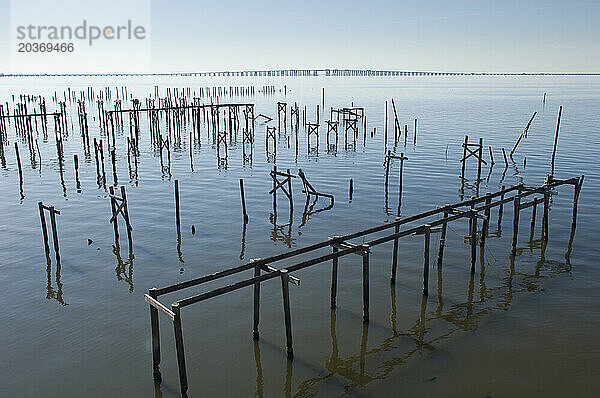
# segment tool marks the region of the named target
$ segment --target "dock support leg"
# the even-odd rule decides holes
[[[153,377],[154,381],[160,383],[162,379],[159,366],[161,361],[160,344],[160,337],[158,311],[154,306],[150,305],[151,328],[152,338],[152,347],[153,369]],[[156,288],[151,288],[148,292],[149,296],[156,300],[157,298]]]
[[[176,345],[177,359],[178,363],[180,384],[181,396],[187,398],[187,392],[188,388],[186,366],[185,361],[184,344],[183,340],[182,329],[179,305],[176,303],[172,305],[172,310],[175,314],[173,322],[174,326],[174,332]]]
[[[516,254],[517,245],[518,229],[519,223],[520,201],[520,196],[516,195],[513,201],[513,230],[512,243],[511,256]]]
[[[445,243],[447,228],[447,221],[442,224],[441,230],[439,247],[437,263],[438,268],[441,268],[443,263],[443,256]],[[444,211],[443,216],[444,220],[448,218],[448,212]]]
[[[470,230],[471,256],[471,273],[475,272],[476,255],[477,243],[477,213],[473,212],[470,218],[471,222],[470,221],[471,226]]]
[[[369,322],[369,253],[369,245],[363,243],[362,248],[362,256],[363,286],[363,322]]]
[[[424,230],[424,254],[423,277],[423,295],[428,296],[428,290],[429,268],[429,263],[430,241],[430,234],[431,230],[429,225],[425,225]]]
[[[289,275],[287,270],[283,269],[279,272],[281,272],[281,278],[283,298],[283,303],[285,323],[286,339],[286,350],[288,358],[293,358],[293,345],[292,340],[291,317],[290,311],[289,292]]]
[[[254,285],[253,308],[253,339],[258,340],[259,338],[259,330],[260,308],[260,282],[256,282]],[[261,271],[260,266],[256,265],[254,269],[254,277],[257,277],[261,275]]]
[[[338,257],[334,257],[332,260],[332,268],[331,291],[331,307],[332,309],[336,308],[337,287],[338,271]],[[333,253],[337,253],[339,249],[337,247],[333,247],[332,250]]]

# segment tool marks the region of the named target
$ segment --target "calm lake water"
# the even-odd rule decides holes
[[[362,323],[361,260],[357,255],[341,258],[337,312],[329,309],[330,264],[326,263],[297,273],[302,286],[290,286],[295,359],[287,361],[280,283],[274,279],[262,285],[261,341],[252,341],[252,289],[247,288],[182,309],[190,396],[318,397],[323,396],[493,396],[597,396],[600,361],[599,177],[600,77],[501,77],[271,78],[114,77],[108,78],[17,78],[0,80],[0,102],[13,108],[12,94],[45,95],[49,112],[58,108],[51,96],[68,90],[104,89],[127,86],[129,93],[144,103],[158,85],[162,97],[168,88],[256,85],[256,96],[222,97],[220,101],[255,102],[256,111],[276,119],[277,100],[307,106],[309,121],[313,121],[325,86],[325,107],[364,106],[369,130],[378,129],[363,147],[362,134],[355,150],[325,151],[325,126],[321,126],[319,155],[307,153],[306,134],[301,126],[297,159],[293,131],[280,132],[276,158],[278,169],[303,170],[317,190],[335,195],[335,206],[327,210],[328,200],[320,199],[306,217],[300,180],[293,180],[294,212],[290,224],[288,206],[280,193],[277,221],[271,217],[270,177],[273,160],[265,154],[265,123],[257,122],[252,164],[243,164],[241,142],[228,148],[227,167],[218,167],[216,149],[203,126],[201,142],[192,144],[193,172],[190,165],[188,132],[183,133],[180,146],[172,150],[170,174],[161,169],[160,154],[150,145],[147,115],[142,115],[137,179],[129,177],[126,146],[129,118],[124,118],[126,131],[117,136],[117,184],[126,186],[134,239],[133,258],[129,258],[126,235],[121,228],[121,247],[115,248],[108,191],[97,184],[94,157],[84,158],[75,102],[67,102],[69,133],[64,142],[65,159],[62,178],[50,121],[50,136],[37,135],[42,164],[31,164],[26,141],[18,139],[23,167],[23,190],[21,194],[14,147],[14,123],[9,124],[5,167],[0,168],[0,290],[2,294],[0,314],[0,396],[30,397],[179,396],[179,384],[173,332],[169,319],[161,314],[162,385],[153,384],[149,310],[143,296],[149,288],[165,286],[289,250],[394,220],[398,202],[397,163],[392,169],[388,199],[384,189],[384,101],[394,98],[400,122],[408,125],[409,143],[396,149],[406,154],[401,216],[411,215],[460,200],[461,144],[465,136],[484,139],[485,148],[491,145],[497,165],[483,168],[479,194],[522,182],[529,186],[540,186],[549,172],[558,107],[563,105],[555,177],[567,178],[585,174],[575,238],[568,253],[573,187],[560,187],[551,204],[550,239],[543,254],[540,239],[540,210],[534,240],[529,241],[529,210],[522,217],[517,256],[510,259],[512,206],[506,206],[502,231],[498,231],[494,210],[482,266],[471,276],[466,221],[449,225],[442,276],[432,265],[429,297],[421,295],[423,252],[422,236],[401,239],[397,284],[390,286],[391,243],[374,248],[371,258],[371,323]],[[37,201],[58,207],[61,265],[58,273],[52,250],[50,266],[45,257]],[[222,281],[161,297],[164,304],[252,275],[250,271]],[[515,155],[516,164],[505,170],[501,147],[509,151],[534,112],[538,113]],[[181,198],[181,243],[177,240],[173,194],[174,179],[179,179]],[[250,222],[244,232],[238,181],[243,177]],[[90,138],[100,138],[95,102],[88,102]],[[476,162],[467,164],[467,197],[475,194]],[[79,154],[80,191],[76,186],[72,155]],[[106,148],[107,187],[114,182]],[[390,105],[390,135],[388,149],[393,149],[393,113]],[[261,85],[275,85],[275,94],[258,93]],[[435,259],[439,238],[434,233],[430,252]],[[418,137],[413,145],[413,119],[418,117]],[[348,199],[349,178],[354,179],[354,198]]]

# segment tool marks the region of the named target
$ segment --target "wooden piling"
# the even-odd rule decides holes
[[[369,258],[370,252],[368,244],[362,244],[362,262],[363,284],[363,322],[369,322]]]
[[[74,156],[75,180],[76,180],[76,188],[79,190],[81,186],[80,184],[79,177],[79,167],[78,156],[76,153]]]
[[[258,340],[259,338],[259,331],[260,309],[260,282],[254,282],[253,293],[253,339]],[[254,268],[254,277],[257,277],[261,275],[261,269],[259,265],[255,265]],[[256,260],[251,260],[252,263]]]
[[[350,203],[352,201],[353,193],[353,180],[354,179],[350,178],[349,185],[349,199]]]
[[[438,255],[437,264],[439,270],[442,266],[443,262],[443,255],[444,251],[445,243],[447,228],[447,222],[444,222],[441,228],[440,239]],[[448,217],[448,212],[444,210],[443,215],[443,219],[447,219]]]
[[[487,207],[484,212],[484,218],[482,224],[481,236],[480,243],[480,254],[484,254],[485,244],[486,238],[488,234],[489,226],[490,211],[489,207]],[[491,202],[492,198],[491,197],[487,197],[485,201],[485,205],[488,206],[492,203]],[[490,195],[489,191],[486,195],[486,197]]]
[[[176,179],[174,182],[174,187],[175,203],[176,221],[176,225],[178,233],[179,233],[180,229],[180,204],[179,185],[179,181]]]
[[[465,137],[463,145],[463,155],[462,159],[461,178],[461,182],[464,182],[465,178],[465,174],[466,158],[468,142],[468,137],[466,134]]]
[[[172,311],[174,314],[174,318],[173,323],[177,357],[179,373],[180,385],[180,390],[182,397],[187,397],[188,386],[187,377],[185,358],[184,346],[182,330],[180,310],[178,303],[172,303]]]
[[[16,157],[17,167],[18,165],[19,178],[22,185],[23,179],[23,175],[21,161],[18,145],[16,141],[14,143]]]
[[[159,326],[158,309],[151,305],[150,306],[151,326],[152,346],[153,368],[153,377],[154,381],[159,383],[162,381],[162,377],[160,371],[161,352],[160,351],[160,333]],[[148,295],[157,301],[157,288],[149,288]]]
[[[427,223],[424,227],[424,254],[423,277],[423,295],[427,296],[428,294],[429,265],[430,249],[430,239],[431,227]]]
[[[244,223],[248,223],[249,218],[248,217],[246,208],[245,195],[244,188],[243,179],[240,178],[239,182],[240,186],[241,200],[243,216]]]
[[[56,217],[55,216],[57,212],[57,210],[53,207],[55,206],[49,206],[49,208],[51,224],[53,239],[53,243],[56,257],[57,263],[61,263],[60,262],[59,243],[57,229]]]
[[[415,117],[414,122],[414,132],[413,143],[416,143],[417,139],[417,120]]]
[[[530,226],[530,241],[534,240],[533,239],[535,228],[536,220],[536,216],[538,200],[537,198],[533,200],[532,210]]]
[[[289,200],[290,212],[290,218],[293,212],[293,200],[292,195],[293,193],[291,185],[291,178],[288,177],[287,179],[288,191]],[[287,169],[287,174],[290,175],[291,175],[291,173],[290,169]]]
[[[512,241],[511,256],[516,254],[517,245],[518,231],[519,223],[520,201],[520,196],[518,195],[514,197],[513,204],[513,232]]]
[[[276,180],[277,166],[273,166],[273,213],[275,217],[277,213],[277,190],[276,192],[277,187]]]
[[[479,153],[478,160],[478,167],[477,182],[478,184],[481,179],[481,173],[483,158],[482,159],[483,147],[483,138],[479,138],[479,142],[478,153]]]
[[[470,234],[471,252],[471,273],[475,272],[476,255],[477,241],[477,214],[471,210],[471,214],[470,218],[471,222]]]
[[[498,213],[498,229],[500,232],[501,228],[501,225],[503,213],[504,202],[503,202],[505,195],[505,194],[503,191],[502,193],[500,196],[500,203]],[[504,191],[505,190],[505,186],[503,185],[502,184],[501,190]]]
[[[122,213],[123,211],[123,216],[125,220],[128,238],[129,248],[131,252],[132,249],[132,243],[133,245],[132,236],[132,229],[128,213],[128,205],[126,193],[125,188],[125,186],[121,186],[121,196],[124,203]],[[115,219],[116,221],[116,216]]]
[[[551,175],[554,175],[554,171],[555,157],[556,153],[559,134],[559,130],[562,112],[562,106],[560,106],[559,109],[558,119],[557,122],[555,134],[553,151],[552,155],[551,168]]]
[[[293,345],[292,340],[291,317],[290,311],[289,292],[289,275],[286,269],[280,270],[281,278],[283,300],[284,316],[285,321],[286,341],[286,351],[288,358],[293,358]]]
[[[330,298],[331,308],[335,310],[336,304],[337,291],[338,267],[338,257],[336,256],[332,258],[332,269],[331,290],[331,294]],[[339,250],[337,246],[332,246],[332,253],[335,254]],[[334,239],[336,238],[338,237],[334,237]]]
[[[115,240],[115,245],[118,245],[119,234],[118,227],[118,219],[116,211],[117,211],[115,200],[111,196],[111,213],[114,219],[113,220],[113,224]],[[112,187],[109,187],[109,193],[110,195],[114,196],[114,187],[110,186]]]
[[[572,221],[572,225],[571,227],[572,233],[574,233],[576,226],[577,221],[578,201],[580,193],[584,179],[584,175],[582,175],[579,179],[575,185],[573,201]]]
[[[49,258],[49,251],[48,236],[47,227],[45,219],[44,208],[43,203],[40,201],[38,204],[40,216],[40,220],[42,229],[44,244],[46,256]]]

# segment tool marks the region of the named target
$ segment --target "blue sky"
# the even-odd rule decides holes
[[[409,70],[511,72],[600,72],[600,1],[460,1],[400,1],[372,0],[368,2],[348,1],[249,1],[230,0],[222,1],[151,1],[151,68],[153,72],[329,67],[372,68]],[[7,69],[10,0],[0,0],[2,12],[0,16],[0,71]]]

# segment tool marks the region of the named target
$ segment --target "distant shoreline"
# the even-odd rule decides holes
[[[329,76],[339,77],[354,76],[358,77],[403,76],[600,76],[600,73],[547,73],[543,72],[529,73],[499,73],[477,72],[444,72],[422,71],[383,70],[365,69],[274,69],[270,70],[221,71],[205,72],[182,72],[160,73],[62,73],[30,74],[6,74],[0,73],[0,77],[77,77],[128,76],[175,76],[198,77],[234,77],[238,76],[259,77],[286,77]]]

